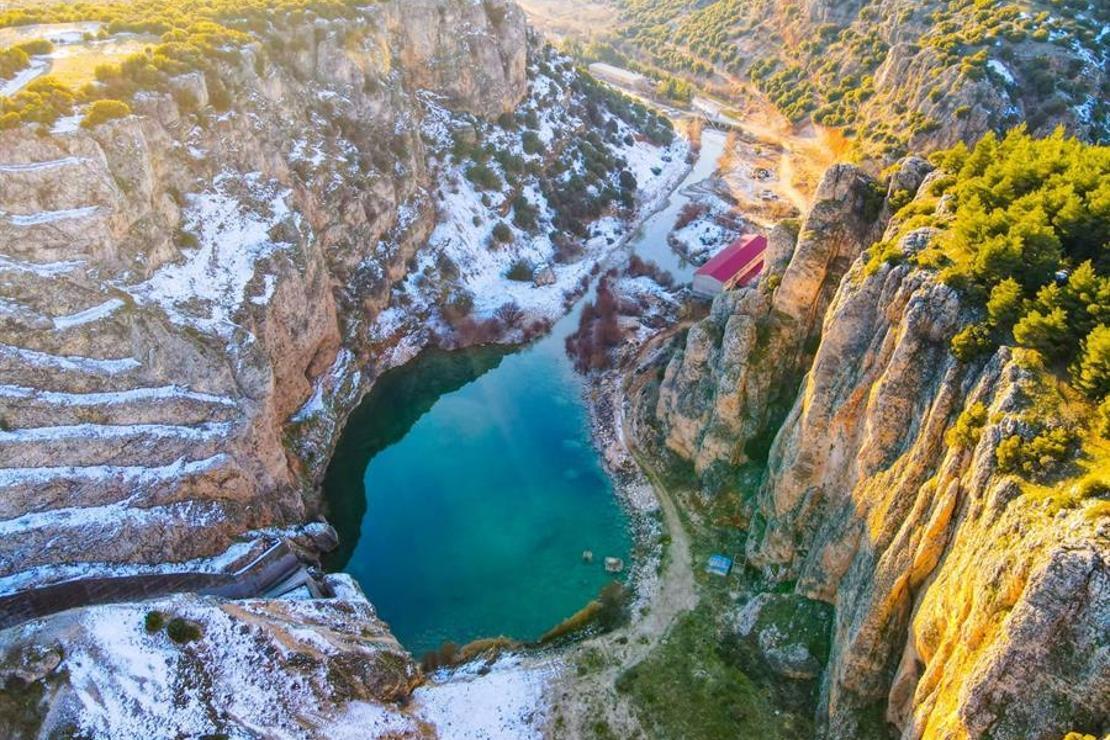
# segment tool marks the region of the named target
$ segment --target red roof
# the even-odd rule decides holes
[[[726,283],[758,259],[761,263],[762,255],[767,246],[766,236],[749,234],[739,238],[712,258],[696,271],[696,275],[709,275],[722,283]]]

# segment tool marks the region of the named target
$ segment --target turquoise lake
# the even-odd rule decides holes
[[[340,534],[340,546],[325,565],[353,575],[406,649],[418,656],[448,641],[462,644],[478,638],[503,635],[522,640],[533,640],[583,607],[612,579],[601,563],[607,555],[629,560],[632,544],[628,521],[591,441],[582,383],[565,354],[564,339],[576,326],[581,303],[550,334],[521,349],[484,348],[455,352],[428,350],[408,364],[384,374],[348,422],[328,470],[324,486],[330,520]],[[667,207],[647,221],[625,256],[636,251],[685,279],[691,271],[666,246],[665,238],[686,198],[676,193]],[[723,137],[706,135],[700,159],[684,185],[710,175],[723,146]],[[596,554],[593,564],[581,561],[584,549]]]

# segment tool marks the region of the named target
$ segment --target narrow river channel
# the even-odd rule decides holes
[[[462,644],[477,638],[501,635],[531,641],[585,605],[613,577],[602,566],[606,555],[628,560],[632,545],[628,522],[591,441],[582,383],[564,352],[565,337],[576,329],[583,300],[544,337],[520,349],[483,348],[454,352],[428,350],[406,365],[385,374],[350,419],[324,481],[330,520],[339,532],[341,545],[326,565],[354,576],[405,647],[417,656],[448,641]],[[726,142],[723,133],[705,131],[698,161],[665,207],[647,220],[614,265],[635,253],[662,266],[680,281],[688,281],[693,271],[669,248],[666,238],[687,199],[681,190],[712,175]],[[582,562],[583,550],[594,552],[593,563]]]

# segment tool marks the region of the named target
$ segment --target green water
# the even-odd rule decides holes
[[[582,382],[565,356],[564,339],[577,325],[580,303],[549,335],[514,353],[492,347],[458,352],[427,351],[408,364],[384,375],[348,422],[324,481],[329,518],[340,534],[340,546],[326,565],[354,576],[405,647],[417,656],[448,641],[462,644],[478,638],[502,635],[522,640],[534,639],[583,607],[611,578],[601,565],[606,555],[628,560],[632,544],[627,520],[590,439]],[[676,195],[666,209],[647,221],[632,249],[653,259],[683,279],[691,272],[666,246],[665,237],[686,198]],[[709,138],[687,183],[703,179],[712,169],[723,146],[723,137]],[[580,556],[587,548],[595,554],[594,562],[586,565]]]
[[[580,383],[557,341],[546,340],[508,357],[495,350],[425,353],[413,362],[383,377],[349,423],[326,481],[331,517],[343,544],[330,565],[354,576],[403,644],[417,656],[450,640],[458,643],[502,634],[519,639],[533,639],[583,606],[609,579],[600,562],[606,554],[628,559],[630,542],[627,523],[589,439]],[[599,555],[593,564],[583,564],[580,553],[589,548]]]

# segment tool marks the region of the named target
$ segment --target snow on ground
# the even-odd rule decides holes
[[[233,426],[230,422],[208,422],[197,426],[154,424],[139,424],[127,425],[84,423],[80,424],[22,428],[9,431],[0,430],[0,448],[9,443],[21,442],[58,441],[80,439],[117,439],[124,440],[132,438],[151,439],[178,439],[200,441],[226,436]]]
[[[1002,62],[992,59],[988,61],[988,67],[1003,80],[1007,85],[1015,85],[1015,79],[1007,67]]]
[[[77,356],[56,355],[0,343],[0,357],[15,358],[30,365],[95,375],[106,374],[111,375],[123,373],[140,367],[140,362],[130,357],[115,359],[102,359]]]
[[[88,161],[88,157],[68,156],[51,160],[30,163],[8,164],[0,164],[0,173],[9,174],[38,171],[42,171],[54,169],[62,167],[78,165]]]
[[[331,740],[368,740],[372,738],[395,737],[419,737],[422,733],[413,718],[381,705],[357,701],[349,704],[344,712],[328,727],[323,735]]]
[[[83,563],[40,566],[0,578],[0,594],[10,594],[25,588],[72,580],[98,577],[161,574],[178,572],[201,573],[231,572],[233,567],[243,562],[259,545],[259,539],[246,539],[234,543],[224,552],[215,556],[174,563],[149,564],[133,563],[124,564],[114,563]]]
[[[272,229],[292,215],[285,201],[288,191],[266,181],[257,173],[240,176],[224,173],[215,178],[211,190],[188,196],[189,203],[184,214],[184,230],[196,236],[197,248],[187,252],[183,261],[162,267],[147,282],[127,288],[138,301],[161,305],[173,321],[221,335],[227,335],[233,328],[233,317],[246,298],[246,287],[255,275],[257,263],[281,250],[291,248],[291,244],[273,240],[270,235]],[[242,184],[259,202],[247,204],[229,190]],[[195,306],[198,302],[205,307],[198,314]]]
[[[673,247],[688,260],[693,263],[701,264],[740,235],[739,224],[735,220],[733,207],[714,194],[704,189],[690,189],[691,203],[699,206],[702,210],[696,217],[684,226],[671,232],[668,238]]]
[[[438,164],[440,185],[436,193],[439,221],[425,248],[418,254],[417,267],[397,289],[393,306],[380,314],[371,328],[371,337],[388,345],[391,363],[403,361],[419,349],[430,323],[424,317],[436,315],[437,285],[445,262],[460,273],[452,283],[473,298],[473,318],[480,321],[490,318],[504,303],[515,302],[524,313],[526,324],[538,319],[552,322],[566,313],[568,300],[575,297],[598,263],[632,236],[641,220],[661,206],[687,170],[688,143],[678,135],[669,147],[660,147],[639,139],[627,125],[618,120],[620,145],[608,145],[638,180],[637,215],[629,220],[606,215],[592,224],[582,245],[583,253],[575,262],[558,263],[552,238],[554,214],[533,176],[524,176],[519,191],[537,211],[538,228],[531,233],[513,225],[512,191],[482,191],[464,175],[469,162],[451,162],[452,132],[468,126],[479,131],[479,141],[535,165],[543,163],[552,142],[576,140],[589,125],[566,112],[566,104],[540,103],[542,97],[564,95],[571,77],[554,73],[557,77],[535,74],[530,98],[520,110],[535,112],[545,152],[530,155],[523,150],[521,130],[509,130],[450,112],[428,94],[421,97],[427,111],[421,132]],[[514,264],[524,261],[534,268],[546,263],[554,270],[555,283],[536,287],[531,280],[512,280],[507,276]],[[491,233],[499,223],[509,228],[513,239],[507,244],[497,244]],[[575,160],[566,173],[584,171],[583,162]],[[494,159],[489,166],[505,179],[505,174]],[[442,334],[450,331],[437,321],[431,325]]]
[[[346,733],[319,732],[337,700],[328,682],[329,670],[348,671],[345,662],[374,661],[383,649],[372,642],[358,648],[350,643],[361,628],[376,628],[366,601],[349,602],[344,610],[334,601],[241,601],[225,605],[193,596],[173,596],[146,603],[97,606],[20,627],[29,638],[36,630],[44,631],[43,641],[64,632],[66,648],[60,657],[65,689],[50,710],[82,736],[114,738],[226,736],[240,738],[382,737],[387,731],[416,731],[418,725],[393,705],[360,703],[345,713]],[[200,638],[186,644],[175,644],[163,629],[148,632],[145,625],[146,614],[153,610],[200,625]]]
[[[51,128],[51,134],[58,135],[73,133],[79,130],[81,121],[84,116],[83,111],[70,116],[58,118]]]
[[[0,521],[0,536],[11,537],[31,534],[34,530],[45,529],[58,532],[58,536],[72,536],[72,533],[62,533],[65,528],[72,527],[84,536],[89,536],[93,528],[100,528],[118,536],[135,528],[178,525],[185,521],[197,531],[201,531],[205,526],[214,525],[225,517],[225,508],[218,502],[185,501],[143,508],[145,490],[141,489],[122,501],[101,506],[65,508],[27,514],[11,519]],[[98,532],[97,537],[109,536]]]
[[[38,263],[15,260],[0,254],[0,271],[6,271],[35,274],[41,277],[52,277],[72,272],[86,264],[82,261],[77,260],[53,262],[49,263]]]
[[[222,453],[201,460],[186,462],[182,460],[163,466],[119,466],[111,465],[11,468],[0,469],[0,487],[19,485],[45,484],[57,478],[86,482],[113,480],[136,487],[147,486],[163,481],[206,472],[228,462],[230,458]]]
[[[681,229],[672,232],[674,239],[679,242],[682,251],[692,262],[702,262],[712,254],[718,251],[736,235],[719,224],[712,218],[701,217]]]
[[[527,666],[519,656],[508,656],[487,667],[482,663],[472,663],[455,670],[436,674],[429,683],[415,691],[411,710],[419,717],[434,725],[443,740],[522,740],[541,737],[541,728],[548,714],[544,698],[545,690],[559,668],[554,664]]]
[[[176,385],[139,388],[122,391],[78,393],[52,391],[7,384],[0,384],[0,398],[14,398],[40,401],[51,406],[83,406],[104,405],[109,406],[137,402],[147,402],[161,400],[188,400],[230,407],[238,406],[236,401],[226,396],[219,396],[190,390]]]

